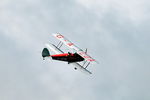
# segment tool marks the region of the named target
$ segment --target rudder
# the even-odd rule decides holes
[[[42,52],[42,56],[43,58],[46,57],[50,56],[49,50],[46,48],[44,48]]]

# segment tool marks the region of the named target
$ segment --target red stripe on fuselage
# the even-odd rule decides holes
[[[51,55],[51,57],[62,57],[70,55],[67,53],[63,53],[65,54],[61,54]],[[71,55],[72,56],[73,56],[72,52]]]

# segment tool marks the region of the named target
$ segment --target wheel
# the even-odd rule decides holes
[[[74,69],[77,70],[76,66]]]

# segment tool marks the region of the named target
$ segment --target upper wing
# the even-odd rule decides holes
[[[70,48],[75,50],[78,51],[81,49],[76,46],[70,41],[62,35],[58,33],[55,33],[52,35],[63,43]]]
[[[82,50],[76,52],[87,61],[89,62],[93,62],[96,61],[96,60],[92,58],[92,57],[88,55]]]
[[[56,54],[61,54],[65,52],[62,51],[54,45],[52,44],[46,44],[46,46],[45,44],[46,48],[50,49],[52,51]],[[75,63],[71,63],[69,64],[76,66],[74,67],[78,69],[76,70],[79,70],[88,74],[93,74],[91,72],[82,66],[78,63],[77,62]]]
[[[78,54],[86,60],[86,61],[91,62],[95,61],[95,59],[94,59],[88,55],[81,49],[76,46],[70,41],[67,39],[62,35],[58,33],[53,34],[54,38],[55,37],[67,46],[72,49],[76,50]]]

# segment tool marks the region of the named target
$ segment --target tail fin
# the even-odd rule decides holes
[[[44,48],[42,52],[42,56],[43,58],[46,57],[50,56],[49,50],[46,48]]]

